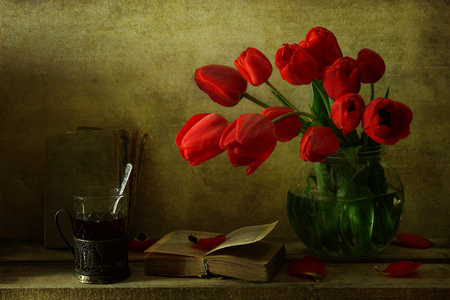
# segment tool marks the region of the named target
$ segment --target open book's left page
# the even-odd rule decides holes
[[[206,238],[216,236],[221,234],[219,233],[211,233],[198,231],[180,230],[169,233],[160,240],[145,251],[146,253],[150,252],[170,254],[188,256],[202,258],[210,250],[206,249],[197,248],[193,247],[188,238],[189,235],[193,235],[199,238]]]

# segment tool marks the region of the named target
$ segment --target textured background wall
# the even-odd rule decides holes
[[[232,65],[235,58],[248,47],[255,47],[264,52],[274,64],[275,51],[284,43],[300,42],[311,27],[322,26],[334,32],[345,55],[354,57],[361,48],[369,48],[379,53],[385,60],[387,67],[386,75],[375,88],[379,97],[389,85],[392,99],[406,103],[415,112],[410,137],[390,148],[387,160],[401,175],[406,192],[406,206],[401,230],[433,237],[448,237],[449,227],[449,117],[449,1],[382,1],[288,1],[213,0],[195,1],[172,0],[158,1],[109,0],[21,1],[2,0],[0,4],[0,127],[3,132],[0,137],[0,237],[43,237],[44,198],[45,140],[48,136],[72,130],[79,126],[92,126],[104,128],[122,128],[149,133],[139,195],[135,229],[157,238],[169,231],[184,228],[204,229],[226,233],[241,226],[281,220],[274,234],[293,236],[285,212],[285,196],[289,178],[298,163],[299,139],[278,146],[268,160],[253,175],[245,176],[245,168],[232,168],[224,154],[197,167],[191,167],[180,156],[175,143],[175,135],[191,115],[201,112],[218,112],[231,121],[241,113],[261,111],[247,100],[230,109],[219,106],[198,89],[193,80],[194,69],[210,63]],[[311,97],[309,87],[294,87],[281,80],[277,70],[270,80],[293,101],[303,100],[301,107],[306,109]],[[268,87],[248,87],[250,93],[269,102],[271,98]],[[368,96],[368,86],[363,86],[361,95]]]

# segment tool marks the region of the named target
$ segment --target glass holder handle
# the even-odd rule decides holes
[[[62,232],[62,231],[59,224],[59,217],[60,213],[63,213],[67,215],[71,223],[72,234],[74,231],[74,226],[73,219],[72,215],[66,210],[62,209],[58,211],[57,211],[54,218],[55,224],[59,233],[60,236],[74,257],[75,257],[74,251],[74,247],[69,244],[69,243]]]

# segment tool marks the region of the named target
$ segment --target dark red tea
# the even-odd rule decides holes
[[[76,238],[84,240],[110,240],[117,239],[125,237],[127,233],[126,226],[126,218],[122,215],[117,218],[112,215],[108,212],[102,213],[96,213],[86,214],[81,216],[81,218],[75,218],[74,223],[74,234]]]

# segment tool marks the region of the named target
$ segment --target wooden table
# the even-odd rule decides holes
[[[433,240],[434,246],[429,249],[412,249],[393,244],[388,245],[378,256],[369,260],[347,263],[326,261],[326,275],[319,284],[309,277],[291,277],[285,271],[290,260],[312,254],[297,240],[285,242],[287,261],[269,283],[254,283],[231,279],[193,278],[174,278],[150,276],[144,275],[143,254],[129,253],[131,274],[130,278],[120,283],[105,285],[81,284],[74,277],[73,259],[68,251],[44,249],[42,241],[2,241],[0,248],[0,299],[138,299],[319,299],[450,299],[450,240]],[[406,260],[419,261],[423,263],[420,268],[406,276],[393,278],[379,275],[374,268],[384,269],[391,261]]]

